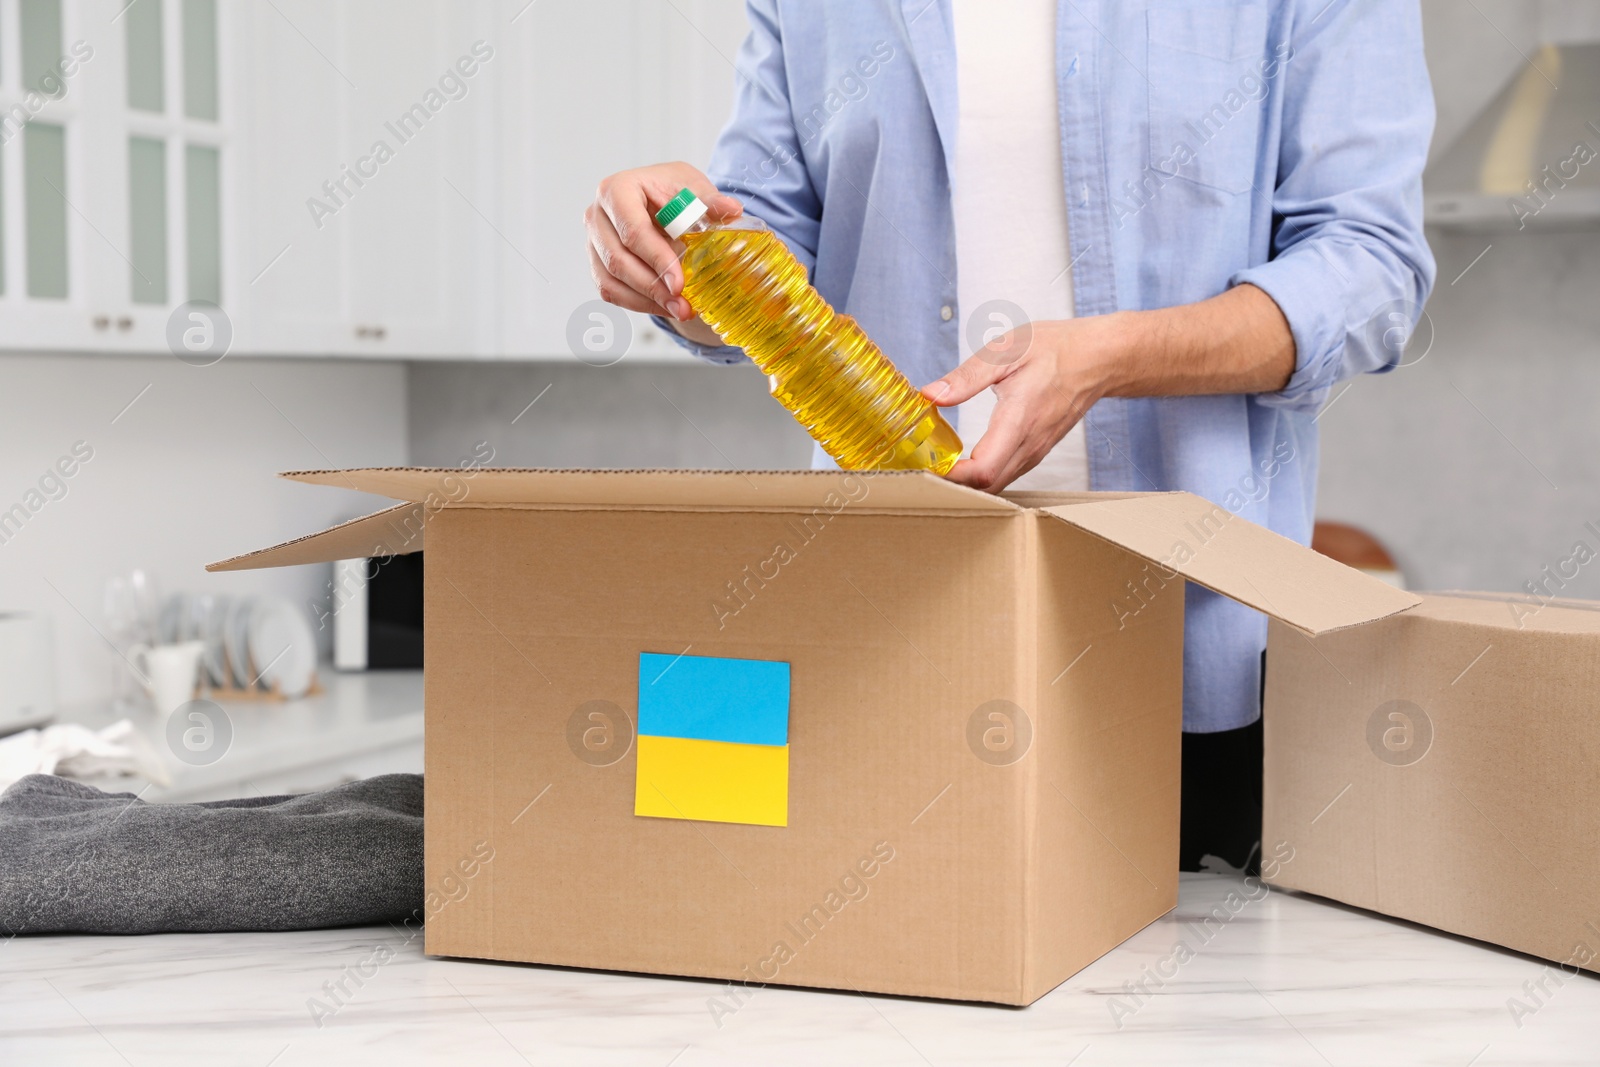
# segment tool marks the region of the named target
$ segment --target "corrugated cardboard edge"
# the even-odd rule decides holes
[[[1034,925],[1038,906],[1037,882],[1042,864],[1038,825],[1041,815],[1041,780],[1045,772],[1038,757],[1027,761],[1027,774],[1019,812],[1019,831],[1023,849],[1019,912],[1022,917],[1022,928],[1017,932],[1021,942],[1016,990],[1017,1003],[1031,1003],[1030,994],[1036,982],[1035,975],[1039,967]],[[1017,634],[1014,669],[1020,697],[1022,686],[1027,685],[1027,698],[1036,715],[1039,707],[1038,605],[1042,548],[1038,520],[1030,519],[1020,529],[1019,544],[1017,610],[1018,625],[1026,630]],[[1042,727],[1041,716],[1035,720],[1035,730]]]
[[[209,564],[208,571],[232,571],[415,552],[422,548],[420,527],[427,514],[447,508],[518,508],[716,511],[812,511],[824,508],[831,513],[981,516],[1010,516],[1028,513],[1021,505],[953,483],[924,471],[858,472],[812,470],[749,472],[686,470],[557,470],[530,468],[423,468],[397,467],[281,472],[282,478],[415,500],[331,528]]]
[[[1307,635],[1315,635],[1375,621],[1417,606],[1421,598],[1319,554],[1279,534],[1241,518],[1217,504],[1188,492],[1173,492],[1084,502],[1045,508],[1043,512],[1149,560],[1157,579],[1166,580],[1177,575],[1260,611]],[[1127,610],[1137,610],[1137,594]]]
[[[1026,510],[1020,504],[949,481],[926,471],[846,471],[828,470],[744,471],[637,469],[450,468],[388,467],[281,472],[280,477],[307,483],[352,488],[395,499],[429,503],[430,507],[518,505],[546,507],[715,508],[766,510],[818,507],[833,493],[853,508],[914,509],[1005,514]]]
[[[408,554],[422,550],[426,505],[419,503],[403,503],[283,543],[249,552],[206,565],[207,572],[234,571],[325,562],[337,560]]]

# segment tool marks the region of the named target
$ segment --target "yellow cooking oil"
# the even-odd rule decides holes
[[[844,470],[928,470],[945,475],[961,455],[963,443],[936,407],[909,382],[849,315],[839,313],[808,283],[806,271],[781,240],[758,220],[747,217],[716,223],[707,218],[703,203],[685,188],[655,216],[670,237],[682,242],[683,294],[696,313],[727,343],[741,348],[768,376],[772,393]]]

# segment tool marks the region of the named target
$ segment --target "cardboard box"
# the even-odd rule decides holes
[[[1464,593],[1425,596],[1420,606],[1382,622],[1311,639],[1274,625],[1269,640],[1265,720],[1265,854],[1279,858],[1268,873],[1271,882],[1543,957],[1567,968],[1597,969],[1600,939],[1600,604]]]
[[[389,496],[409,503],[299,540],[212,566],[229,570],[415,551],[425,542],[427,952],[434,954],[729,979],[711,1009],[726,1014],[767,982],[1027,1005],[1176,904],[1184,580],[1194,580],[1316,634],[1406,608],[1416,600],[1187,494],[985,495],[922,473],[577,471],[376,469],[287,475]]]

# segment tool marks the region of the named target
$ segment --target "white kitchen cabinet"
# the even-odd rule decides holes
[[[76,26],[65,25],[60,7],[32,7],[25,13],[19,0],[5,0],[0,3],[0,309],[7,337],[28,338],[64,334],[78,326],[88,338],[83,321],[82,252],[72,246],[76,228],[70,224],[67,198],[78,186],[68,175],[79,168],[83,121],[78,109],[82,79],[81,61],[73,66],[74,81],[62,80],[60,92],[50,93],[37,88],[42,58],[62,55]]]
[[[49,0],[0,1],[0,351],[166,351],[176,308],[190,300],[213,300],[232,328],[231,352],[258,355],[573,359],[568,325],[594,302],[581,215],[601,176],[664,158],[704,162],[732,103],[735,53],[746,28],[741,0]],[[686,358],[643,317],[632,316],[628,359]],[[71,62],[55,91],[29,97],[28,71],[52,65],[58,56]]]
[[[486,2],[444,4],[426,0],[279,0],[239,4],[239,80],[231,88],[240,112],[238,269],[243,282],[237,311],[237,352],[443,357],[486,354],[493,344],[493,281],[483,257],[482,211],[493,209],[489,172],[493,109],[484,72],[495,63]]]
[[[576,314],[582,329],[604,330],[606,324],[588,319],[595,296],[586,253],[582,214],[604,175],[648,163],[680,159],[703,166],[732,105],[735,78],[733,62],[747,25],[741,0],[540,0],[506,25],[506,61],[494,70],[499,107],[496,169],[505,238],[493,249],[500,288],[499,351],[506,358],[573,358],[567,331]],[[626,359],[688,358],[643,316],[629,316],[634,334]],[[525,0],[514,0],[501,8],[515,13]]]
[[[194,294],[214,299],[220,280],[220,186],[227,134],[216,106],[217,49],[215,0],[5,0],[0,3],[0,109],[5,110],[4,143],[0,147],[0,201],[3,343],[7,349],[145,351],[162,349],[169,310]]]

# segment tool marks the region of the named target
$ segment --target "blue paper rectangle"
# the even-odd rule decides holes
[[[790,665],[786,662],[699,656],[640,653],[638,733],[644,735],[766,745],[787,745],[790,695]]]

